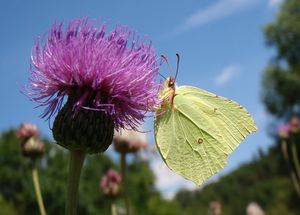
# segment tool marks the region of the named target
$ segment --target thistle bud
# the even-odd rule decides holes
[[[102,111],[92,111],[86,110],[82,108],[74,112],[74,103],[72,95],[68,100],[64,107],[60,110],[55,119],[53,126],[53,134],[54,138],[58,144],[70,150],[81,150],[87,153],[97,153],[104,152],[109,146],[112,142],[113,139],[114,125],[113,121],[109,115]]]
[[[263,210],[257,203],[253,202],[249,203],[249,204],[246,209],[246,215],[264,215],[264,211]]]
[[[220,202],[216,201],[212,201],[210,204],[210,214],[213,215],[220,215],[222,211],[222,206]]]
[[[24,156],[29,157],[32,159],[35,159],[43,155],[45,148],[44,144],[41,140],[34,136],[30,138],[22,144],[21,145],[22,152]]]
[[[145,133],[137,132],[139,131],[129,130],[121,130],[119,133],[115,134],[114,139],[114,147],[117,152],[122,153],[134,153],[138,151],[147,147],[147,139]]]

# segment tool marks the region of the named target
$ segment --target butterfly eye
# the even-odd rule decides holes
[[[174,84],[174,80],[170,80],[168,86],[169,87],[174,87],[175,83]]]

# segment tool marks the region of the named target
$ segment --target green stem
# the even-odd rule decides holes
[[[129,201],[127,194],[126,185],[126,164],[127,166],[126,161],[126,153],[121,153],[121,170],[122,184],[122,188],[125,201],[126,213],[127,215],[131,215],[131,213]]]
[[[281,144],[281,147],[284,158],[285,159],[290,171],[292,181],[295,189],[297,193],[298,197],[300,197],[300,188],[295,172],[294,172],[292,167],[290,161],[289,155],[287,147],[287,142],[283,140]]]
[[[295,142],[293,141],[291,146],[292,150],[292,154],[293,160],[295,167],[296,171],[295,171],[297,176],[298,182],[300,179],[300,166],[297,152],[297,148]]]
[[[80,178],[81,171],[83,164],[83,162],[85,157],[85,153],[83,151],[77,150],[75,151],[70,151],[69,175],[68,184],[68,189],[66,207],[66,215],[76,215],[77,213],[78,194],[78,190]]]
[[[113,215],[117,215],[117,211],[116,206],[112,201],[111,206],[111,214]]]
[[[36,167],[35,163],[33,160],[32,167],[32,175],[34,187],[37,200],[39,208],[40,214],[42,215],[46,215],[45,207],[44,206],[43,199],[41,193],[40,186],[39,182],[38,171]]]

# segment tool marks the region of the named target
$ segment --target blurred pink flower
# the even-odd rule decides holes
[[[282,124],[278,127],[277,132],[279,136],[279,137],[283,138],[287,138],[289,134],[290,128],[290,124]]]
[[[38,136],[38,129],[36,125],[29,123],[22,123],[18,129],[17,128],[16,134],[17,136],[22,142],[25,141],[30,138],[34,136]]]
[[[298,133],[300,130],[300,121],[299,117],[295,116],[293,116],[290,120],[289,124],[290,128],[290,132],[293,133]]]
[[[100,187],[105,195],[113,197],[118,195],[121,187],[121,184],[122,180],[120,174],[116,171],[112,169],[109,169],[106,174],[106,175],[103,176],[100,182]]]
[[[20,139],[21,145],[21,149],[24,156],[34,159],[40,156],[44,153],[45,147],[43,142],[39,139],[38,134],[38,129],[36,125],[29,123],[22,123],[16,132],[17,137]]]

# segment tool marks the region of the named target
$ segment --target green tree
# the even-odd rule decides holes
[[[280,10],[275,20],[267,25],[264,30],[267,43],[276,50],[276,56],[271,61],[265,71],[263,82],[263,100],[269,112],[280,118],[287,118],[294,114],[300,114],[300,94],[298,93],[300,89],[300,0],[286,0],[282,5]]]
[[[294,115],[300,115],[300,94],[298,93],[300,89],[300,0],[286,0],[283,3],[277,15],[276,19],[267,25],[264,30],[267,43],[276,50],[276,54],[266,68],[263,79],[263,100],[268,111],[279,119],[287,121]],[[300,155],[299,142],[292,138],[288,140],[284,138],[283,149],[285,148],[285,156],[289,165],[285,166],[290,168],[294,177],[292,178],[296,188],[299,183],[300,179],[298,174],[295,174],[297,159],[293,156]],[[292,150],[296,150],[296,155]],[[288,144],[284,143],[288,141]]]

